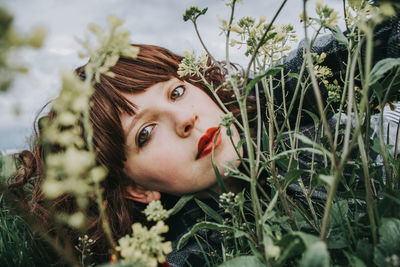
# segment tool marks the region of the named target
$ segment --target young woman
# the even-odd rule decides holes
[[[179,78],[177,71],[183,57],[177,55],[166,49],[150,45],[136,45],[140,50],[137,59],[121,58],[111,70],[116,77],[101,76],[100,82],[95,85],[90,116],[93,127],[93,142],[97,157],[97,162],[107,168],[108,176],[103,183],[106,211],[113,234],[116,240],[130,232],[132,223],[136,221],[145,223],[142,211],[146,204],[152,201],[161,199],[163,195],[170,195],[168,205],[174,203],[173,196],[179,196],[190,193],[198,193],[210,189],[218,192],[216,177],[211,161],[211,152],[215,135],[219,131],[215,144],[214,161],[218,166],[220,174],[224,176],[223,164],[230,162],[239,166],[238,155],[225,131],[220,131],[220,116],[224,114],[207,87],[198,77],[189,77]],[[20,161],[28,171],[21,174],[10,188],[21,195],[22,186],[33,177],[39,177],[34,182],[34,188],[30,202],[34,214],[47,223],[48,207],[44,207],[44,199],[40,188],[44,171],[44,149],[39,144],[30,151],[25,151],[20,154]],[[93,210],[92,224],[87,234],[95,241],[96,252],[108,259],[108,251],[98,212]],[[206,73],[206,79],[216,87],[224,82],[224,74],[216,66],[209,66]],[[67,195],[57,199],[53,205],[55,210],[66,211],[72,209],[73,201]],[[224,177],[229,190],[234,191],[241,190],[241,184],[228,177]],[[219,95],[223,102],[231,102],[233,99],[231,91],[219,90]],[[236,144],[240,138],[237,129],[232,125],[233,139]],[[82,79],[85,75],[83,66],[75,71]],[[238,111],[234,103],[227,107],[234,112]],[[55,113],[51,112],[44,117],[52,119]],[[74,240],[78,236],[72,232],[71,235]],[[37,138],[41,136],[40,127]],[[53,225],[46,225],[50,230]]]
[[[108,169],[108,176],[103,182],[105,205],[113,236],[116,240],[130,232],[132,223],[136,221],[145,223],[142,211],[146,204],[152,201],[161,199],[167,207],[171,207],[179,196],[190,193],[195,193],[202,197],[205,190],[219,191],[211,160],[211,150],[213,141],[215,141],[214,159],[219,171],[230,191],[239,192],[243,187],[239,180],[224,176],[223,164],[229,162],[239,166],[238,153],[224,130],[220,131],[217,140],[214,140],[224,113],[205,84],[197,77],[179,77],[177,73],[178,66],[183,58],[164,48],[148,45],[137,45],[140,49],[137,59],[121,58],[111,70],[116,77],[101,76],[100,82],[95,85],[90,116],[93,127],[93,142],[97,156],[97,162]],[[25,151],[20,154],[20,160],[25,170],[9,188],[22,197],[23,186],[30,181],[34,183],[31,199],[22,198],[30,203],[32,212],[46,223],[48,214],[40,187],[44,173],[43,160],[45,156],[43,148],[39,144],[30,151]],[[199,208],[190,204],[173,218],[169,219],[170,230],[167,237],[176,245],[176,241],[200,218],[204,215]],[[95,242],[94,247],[97,258],[104,262],[109,258],[107,245],[97,209],[93,208],[91,212],[91,223],[87,233]],[[181,266],[189,261],[194,267],[203,264],[201,251],[194,240],[184,244],[182,250],[171,253],[167,258],[171,266]],[[332,38],[323,41],[324,45],[314,47],[316,52],[328,51],[327,61],[337,76],[341,69],[341,59],[345,50]],[[206,79],[216,87],[224,83],[226,72],[210,64],[206,72]],[[61,211],[73,210],[73,201],[69,196],[63,196],[53,202],[53,209]],[[236,115],[239,109],[233,102],[232,91],[220,89],[217,93],[223,102],[232,103],[226,107]],[[287,59],[287,69],[296,72],[301,58],[301,51]],[[393,28],[389,28],[376,36],[389,40]],[[312,96],[304,103],[308,109],[316,110]],[[208,242],[218,247],[219,239],[211,233]],[[234,144],[238,142],[240,138],[238,130],[232,126]],[[85,78],[84,67],[75,70],[80,77]],[[78,235],[70,230],[71,240],[76,241]],[[282,99],[277,89],[277,102]],[[50,119],[55,115],[51,112],[46,116]],[[381,54],[376,59],[390,56]],[[385,42],[386,52],[389,45]],[[42,135],[39,128],[38,138]],[[47,228],[52,229],[52,225],[48,224]],[[32,181],[31,177],[39,177]],[[244,151],[238,151],[243,156]]]

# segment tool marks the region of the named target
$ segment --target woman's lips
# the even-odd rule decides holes
[[[220,127],[212,127],[208,129],[207,129],[206,133],[201,137],[198,143],[198,152],[196,158],[196,160],[201,158],[211,153],[215,137],[219,131]],[[218,137],[215,143],[215,149],[221,143],[222,137],[221,139],[221,134],[218,134]]]

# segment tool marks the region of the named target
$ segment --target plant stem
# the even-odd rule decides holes
[[[338,118],[335,127],[335,131],[334,144],[336,148],[339,134],[339,127],[341,119],[342,112],[344,105],[346,97],[347,89],[348,91],[349,83],[350,67],[352,62],[351,59],[351,52],[353,45],[353,44],[352,40],[349,41],[348,52],[348,57],[347,61],[345,79],[343,87],[341,102],[340,103],[338,113]]]
[[[373,200],[371,188],[370,183],[370,179],[368,165],[368,160],[365,149],[365,145],[363,144],[363,140],[361,135],[358,135],[358,141],[360,152],[362,163],[363,170],[364,174],[365,187],[366,193],[366,197],[367,211],[370,223],[372,234],[373,243],[376,244],[377,242],[377,229],[375,220],[374,216],[373,205]]]
[[[258,114],[257,119],[257,130],[256,143],[257,141],[256,147],[257,151],[256,152],[255,175],[258,176],[258,169],[260,160],[261,148],[261,143],[260,145],[261,139],[261,132],[262,128],[261,113],[260,100],[258,84],[256,84],[255,87],[256,100],[257,114]]]
[[[193,22],[196,33],[202,46],[208,55],[211,59],[213,63],[217,65],[222,72],[223,68],[219,62],[220,61],[217,61],[209,51],[207,48],[207,47],[203,41],[199,32],[198,29],[196,21],[191,21]]]
[[[317,106],[322,120],[323,126],[325,130],[325,135],[326,133],[331,148],[333,152],[337,149],[333,146],[333,141],[332,136],[327,120],[324,110],[324,105],[322,101],[322,97],[318,84],[314,71],[314,68],[311,56],[311,52],[310,43],[308,39],[306,20],[304,20],[305,39],[306,55],[306,60],[308,64],[308,69],[311,79],[312,84],[313,86],[315,98],[317,102]],[[307,16],[306,13],[306,0],[304,0],[303,3],[303,7],[305,16]],[[335,163],[336,165],[337,161],[335,158]],[[335,154],[337,153],[333,153],[335,157],[336,158]]]
[[[247,113],[247,99],[242,97],[236,80],[232,79],[232,69],[230,65],[229,52],[230,29],[233,21],[233,17],[234,13],[236,0],[233,0],[231,4],[231,12],[226,35],[226,58],[228,74],[228,82],[230,82],[232,86],[237,100],[239,105],[243,126],[249,160],[250,174],[250,190],[251,198],[255,220],[256,231],[256,235],[258,240],[262,240],[262,225],[259,223],[261,215],[261,210],[260,203],[257,192],[257,177],[255,171],[255,164],[254,153],[251,136]],[[246,84],[246,77],[245,82]]]
[[[106,235],[106,237],[111,247],[112,252],[110,253],[114,254],[116,246],[114,239],[112,235],[112,232],[109,225],[107,217],[104,211],[103,197],[102,196],[100,185],[99,183],[95,183],[96,202],[100,212],[100,216],[102,223],[103,228]]]

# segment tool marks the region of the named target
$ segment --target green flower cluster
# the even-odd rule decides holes
[[[338,12],[333,9],[334,8],[330,8],[326,5],[323,5],[323,1],[321,0],[316,1],[316,6],[315,10],[319,18],[315,18],[309,17],[304,12],[300,14],[300,18],[303,22],[305,20],[307,24],[307,26],[315,26],[330,29],[334,29],[336,26],[340,17]]]
[[[314,72],[316,77],[327,87],[328,87],[329,83],[330,82],[326,79],[333,76],[332,70],[329,67],[321,65],[324,61],[326,57],[326,52],[325,54],[324,52],[319,55],[315,53],[311,53],[311,56],[314,63]]]
[[[339,13],[332,8],[330,8],[326,5],[322,5],[323,0],[318,0],[316,3],[316,12],[319,16],[320,21],[320,25],[325,28],[333,29],[336,26],[339,19]]]
[[[86,65],[85,70],[86,76],[94,76],[94,81],[99,82],[100,76],[102,74],[113,76],[113,73],[108,70],[116,64],[120,56],[135,58],[139,52],[139,48],[131,45],[131,42],[129,38],[130,32],[125,30],[117,28],[124,22],[112,14],[108,19],[109,28],[108,33],[98,26],[94,24],[89,24],[89,29],[93,35],[97,38],[98,46],[93,48],[88,37],[85,41],[77,39],[86,50],[78,55],[83,58],[88,57],[90,58],[90,62]]]
[[[191,6],[190,8],[186,9],[186,10],[183,16],[183,19],[186,23],[186,21],[190,20],[195,23],[195,22],[200,15],[204,15],[207,12],[208,8],[205,8],[201,10],[196,6]]]
[[[143,212],[145,214],[148,221],[158,221],[163,220],[169,217],[168,211],[164,209],[160,200],[156,200],[149,203],[146,208]]]
[[[329,103],[336,103],[340,102],[342,95],[342,89],[340,85],[339,87],[337,80],[336,80],[332,83],[327,85],[328,96],[327,101]]]
[[[203,51],[200,57],[196,58],[196,55],[193,53],[188,52],[190,51],[185,51],[184,53],[185,57],[184,58],[179,65],[177,73],[178,73],[179,77],[184,77],[188,75],[190,76],[194,76],[199,74],[207,69],[208,56],[206,52]]]
[[[123,259],[119,262],[123,265],[135,266],[154,267],[158,266],[158,263],[162,263],[166,261],[165,255],[172,251],[172,247],[171,242],[163,242],[165,238],[160,235],[168,231],[168,226],[162,221],[158,221],[157,224],[149,229],[139,223],[132,224],[132,236],[127,235],[119,239],[117,249]]]
[[[296,35],[293,26],[289,24],[287,25],[279,25],[277,24],[271,27],[263,43],[258,52],[262,63],[264,64],[270,64],[286,55],[291,49],[291,43],[297,42]],[[238,35],[239,39],[233,39],[229,42],[232,47],[236,46],[239,48],[245,45],[246,49],[245,55],[249,56],[253,54],[265,31],[270,25],[265,23],[266,19],[264,16],[261,16],[257,23],[255,18],[249,17],[245,17],[241,19],[235,24],[232,25],[230,30]]]
[[[366,1],[362,1],[350,0],[348,5],[345,10],[347,15],[346,20],[347,25],[354,25],[360,29],[364,33],[371,31],[371,26],[376,25],[382,22],[386,17],[390,17],[396,14],[395,10],[390,2],[385,2],[381,3],[379,7],[373,6]]]
[[[228,136],[232,136],[233,132],[232,134],[231,126],[236,120],[231,111],[227,113],[220,116],[221,118],[221,125],[226,128],[226,132]]]

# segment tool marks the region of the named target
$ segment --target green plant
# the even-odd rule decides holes
[[[233,200],[228,208],[232,216],[221,222],[213,211],[206,212],[216,223],[202,222],[195,226],[181,241],[195,234],[199,229],[208,228],[221,232],[225,254],[219,260],[234,266],[239,265],[249,254],[270,267],[296,263],[305,266],[354,265],[397,264],[396,252],[388,252],[384,261],[381,255],[383,245],[377,242],[389,238],[381,224],[394,217],[398,218],[398,173],[399,163],[397,158],[398,134],[395,143],[395,153],[383,138],[385,129],[383,123],[383,107],[392,100],[389,96],[398,96],[398,91],[394,85],[398,83],[398,58],[388,58],[373,63],[374,29],[388,17],[396,14],[394,6],[386,2],[379,7],[370,5],[367,1],[343,1],[347,32],[343,33],[337,25],[339,17],[336,11],[317,0],[315,18],[307,16],[306,0],[301,18],[304,22],[305,40],[302,64],[298,73],[290,73],[282,64],[282,58],[289,49],[289,44],[297,38],[291,25],[274,25],[275,16],[270,23],[265,23],[266,19],[246,17],[234,22],[234,14],[237,1],[233,0],[226,4],[232,10],[228,20],[222,20],[222,28],[226,38],[227,83],[235,95],[241,110],[240,120],[232,120],[243,132],[249,158],[242,158],[242,164],[246,166],[247,172],[242,172],[229,166],[225,168],[230,175],[250,182],[250,193],[241,196],[251,202],[250,217],[239,211],[244,211],[243,201],[237,203]],[[332,81],[333,71],[324,63],[327,54],[311,54],[311,48],[323,30],[329,30],[347,55],[347,61],[342,63],[346,70]],[[246,46],[246,55],[251,58],[243,76],[229,64],[229,46]],[[253,87],[257,102],[257,133],[251,136],[247,109],[248,97]],[[208,10],[192,7],[184,14],[184,19],[192,21],[198,34],[198,19]],[[189,65],[187,56],[182,62],[181,71],[202,76],[201,65]],[[377,139],[370,140],[370,119],[379,117],[379,134]],[[312,118],[314,129],[302,135],[302,121],[304,116]],[[316,101],[313,112],[305,109],[305,101],[314,94]],[[288,195],[287,189],[294,185],[304,194],[299,198]],[[312,197],[315,191],[328,193],[325,201],[317,201]],[[397,232],[400,228],[393,222],[389,231],[393,232],[393,242],[398,244]],[[265,114],[261,113],[259,90],[265,93]],[[382,165],[374,163],[375,157],[370,152],[379,153],[384,161]],[[285,85],[287,79],[297,80],[291,91]],[[265,181],[270,189],[269,194],[259,185],[259,181]],[[282,90],[280,102],[276,102],[277,90]],[[311,39],[307,32],[310,27],[315,30]],[[355,179],[362,181],[361,190],[357,188]],[[345,124],[341,124],[341,117],[347,117]],[[374,115],[377,104],[382,108]],[[249,80],[250,69],[255,79]],[[353,170],[351,175],[345,174],[349,169]],[[230,38],[233,33],[237,35],[237,39]],[[214,92],[220,88],[208,87]],[[388,205],[384,212],[379,208]],[[206,48],[209,57],[215,61]],[[248,227],[243,228],[243,220]],[[304,164],[304,158],[310,161]],[[339,186],[345,188],[338,191]],[[360,240],[368,244],[363,245]]]

